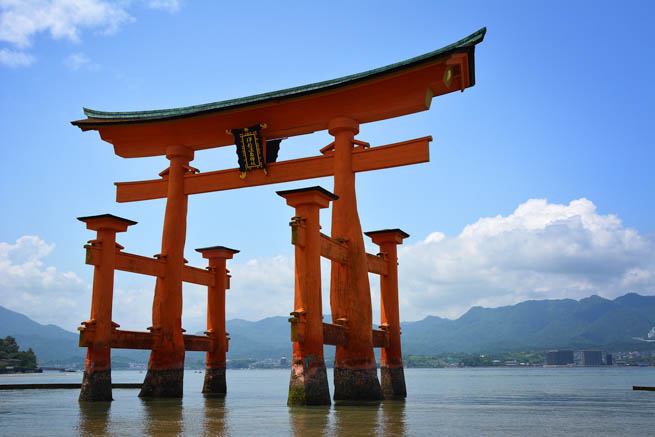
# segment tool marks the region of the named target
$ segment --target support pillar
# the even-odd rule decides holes
[[[182,310],[182,288],[188,198],[184,191],[184,175],[193,170],[188,165],[194,155],[193,150],[183,146],[172,146],[167,148],[166,156],[170,162],[170,167],[161,174],[168,179],[167,199],[162,238],[162,249],[159,257],[166,261],[165,276],[157,278],[153,303],[153,319],[152,332],[160,334],[151,352],[147,373],[139,397],[183,397],[183,375],[185,351],[181,322]]]
[[[209,260],[208,270],[214,273],[214,285],[208,287],[207,324],[207,330],[205,334],[212,338],[212,349],[206,352],[206,369],[202,393],[213,395],[223,396],[227,393],[226,378],[226,357],[229,339],[226,330],[225,301],[225,293],[229,286],[229,272],[226,267],[226,260],[231,258],[240,251],[221,246],[214,246],[205,248],[195,249],[205,258]]]
[[[116,244],[116,232],[126,232],[128,226],[136,224],[136,222],[107,214],[94,216],[81,217],[77,219],[86,223],[87,229],[97,231],[97,238],[89,242],[92,246],[99,248],[101,252],[101,259],[100,264],[94,267],[92,298],[90,319],[82,324],[80,335],[90,334],[94,341],[87,349],[82,385],[79,401],[112,401],[111,374],[111,337],[112,331],[117,325],[112,322],[112,312],[115,262],[116,254],[122,247]]]
[[[346,241],[348,249],[348,263],[343,264],[333,261],[331,265],[331,283],[330,298],[333,322],[347,325],[349,329],[349,346],[337,346],[334,367],[335,400],[382,400],[383,396],[378,378],[372,340],[372,311],[366,254],[357,207],[355,188],[355,175],[352,165],[352,157],[354,137],[359,131],[359,122],[345,117],[338,117],[328,122],[328,131],[334,138],[334,193],[340,198],[333,203],[331,238]]]
[[[286,199],[288,205],[295,208],[295,215],[292,219],[292,242],[295,247],[295,278],[294,311],[290,320],[292,324],[293,358],[289,387],[288,405],[330,405],[331,402],[323,351],[323,333],[320,260],[320,234],[319,209],[329,207],[329,203],[338,197],[320,187],[310,187],[296,190],[278,191],[277,194]]]
[[[386,399],[403,399],[407,397],[402,358],[400,331],[398,289],[398,267],[397,246],[402,243],[404,238],[409,238],[408,234],[399,229],[386,229],[388,230],[372,231],[366,233],[379,248],[388,266],[386,275],[380,275],[381,317],[381,328],[387,332],[389,340],[388,347],[381,349],[381,383],[383,392]]]

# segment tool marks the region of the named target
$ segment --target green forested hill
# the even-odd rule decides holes
[[[403,354],[429,355],[451,352],[483,353],[549,349],[554,348],[625,350],[645,345],[632,337],[643,337],[655,323],[655,296],[645,296],[629,293],[612,301],[594,296],[577,301],[569,299],[557,300],[525,301],[516,305],[494,308],[473,307],[456,321],[430,316],[420,321],[401,323]],[[40,362],[71,360],[83,360],[85,350],[77,347],[78,336],[53,325],[41,325],[22,315],[0,307],[0,337],[11,335],[25,349],[32,347]],[[290,331],[287,317],[271,317],[255,322],[236,319],[227,321],[227,329],[231,338],[228,359],[254,359],[291,357]],[[115,350],[113,356],[135,361],[147,361],[148,351]],[[325,347],[326,357],[333,357],[335,347]],[[195,360],[202,358],[202,353],[189,354]]]
[[[516,305],[491,309],[475,307],[456,320],[452,320],[430,317],[417,322],[403,323],[403,352],[409,354],[431,354],[445,352],[484,352],[560,348],[615,347],[639,344],[632,337],[645,336],[651,326],[655,326],[655,297],[629,293],[612,301],[594,296],[577,301],[569,299],[557,300],[525,301]]]

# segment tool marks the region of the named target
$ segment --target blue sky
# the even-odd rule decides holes
[[[536,298],[579,298],[595,294],[612,298],[630,291],[655,295],[654,122],[654,48],[650,36],[655,7],[652,2],[494,2],[234,2],[53,0],[29,2],[0,1],[0,205],[0,305],[71,330],[88,315],[92,269],[84,264],[82,244],[93,237],[74,217],[108,212],[140,222],[117,239],[129,252],[147,255],[159,253],[164,200],[116,204],[113,182],[155,178],[168,165],[163,158],[122,159],[94,132],[83,133],[68,122],[83,118],[82,108],[124,111],[177,107],[235,98],[338,77],[393,63],[442,47],[486,26],[489,32],[476,51],[476,87],[434,99],[430,111],[362,126],[358,138],[377,146],[432,134],[431,163],[357,175],[360,216],[364,230],[399,227],[412,235],[401,252],[401,320],[415,320],[430,314],[456,318],[473,305],[498,306]],[[190,198],[186,257],[195,266],[206,265],[192,248],[221,244],[242,250],[232,263],[233,287],[228,298],[228,316],[254,320],[287,313],[292,307],[292,251],[287,223],[292,211],[274,191],[317,184],[333,189],[328,178],[234,191],[200,195]],[[139,330],[148,325],[154,280],[121,273],[116,276],[115,321]],[[323,132],[289,139],[282,144],[280,160],[313,155],[331,139]],[[205,292],[199,287],[185,287],[184,327],[197,331],[203,328]],[[236,167],[235,150],[228,148],[197,153],[192,165],[206,171]],[[374,311],[378,311],[376,278],[372,278]],[[324,230],[329,233],[329,210],[321,214]]]

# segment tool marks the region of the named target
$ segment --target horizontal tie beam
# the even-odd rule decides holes
[[[348,258],[347,247],[345,243],[335,240],[321,232],[320,236],[321,252],[321,256],[335,262],[346,263]],[[366,253],[368,272],[380,275],[387,275],[388,269],[387,261],[382,257]]]
[[[324,155],[267,164],[268,176],[262,171],[251,171],[244,180],[240,178],[241,172],[238,168],[197,174],[187,174],[184,179],[185,194],[189,195],[301,180],[332,176],[334,171],[334,153]],[[355,148],[352,155],[352,167],[354,172],[361,172],[421,163],[429,162],[429,143],[433,138],[429,136],[397,143],[369,148]],[[115,183],[117,188],[116,197],[117,202],[127,202],[147,200],[167,197],[168,180],[164,179]]]
[[[118,330],[114,329],[111,334],[111,340],[110,347],[120,349],[141,349],[145,350],[152,349],[157,339],[158,333],[139,331]],[[184,345],[186,351],[208,351],[212,349],[213,339],[208,336],[183,334]],[[87,328],[79,328],[80,332],[79,347],[89,347],[94,346],[95,336],[95,330]]]
[[[388,275],[388,267],[387,260],[379,256],[374,255],[366,253],[368,268],[368,272],[380,275]]]
[[[115,269],[117,270],[146,275],[163,277],[165,275],[166,261],[162,259],[156,259],[128,253],[118,252],[116,255]],[[213,286],[215,281],[213,273],[202,269],[185,265],[183,268],[183,281],[200,285],[209,286]],[[95,266],[100,264],[101,256],[101,252],[100,248],[90,245],[86,245],[86,264]]]

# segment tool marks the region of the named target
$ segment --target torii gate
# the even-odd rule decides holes
[[[406,397],[400,342],[396,247],[409,235],[396,228],[366,233],[381,248],[379,257],[366,253],[356,204],[355,173],[429,161],[429,137],[376,147],[355,139],[361,124],[428,110],[433,97],[470,87],[475,84],[474,49],[487,32],[484,28],[453,44],[408,60],[366,72],[319,83],[244,98],[182,108],[134,112],[102,112],[84,108],[86,119],[71,122],[84,131],[97,130],[103,140],[113,144],[116,155],[129,158],[165,155],[171,165],[154,180],[116,183],[118,203],[161,198],[167,199],[160,255],[150,258],[124,253],[114,236],[136,222],[106,214],[79,218],[99,234],[87,247],[87,263],[95,266],[91,317],[80,330],[80,346],[88,348],[80,400],[111,400],[110,347],[152,349],[148,369],[139,397],[181,397],[185,350],[207,350],[207,368],[203,392],[225,394],[225,356],[229,339],[225,331],[225,290],[230,287],[226,261],[239,251],[219,246],[198,249],[209,262],[208,271],[185,265],[184,253],[188,195],[330,176],[334,176],[334,194],[318,187],[278,192],[296,211],[291,223],[295,257],[295,294],[292,318],[293,361],[288,402],[292,404],[330,404],[330,399],[322,345],[336,344],[334,371],[334,400],[376,400]],[[115,269],[156,276],[151,332],[123,331],[111,319],[114,273]],[[183,281],[208,286],[208,329],[205,335],[185,335],[181,325]],[[322,155],[274,163],[279,139],[327,129],[335,141],[320,150]],[[201,173],[190,165],[195,151],[237,144],[240,168]],[[330,302],[333,324],[321,322],[320,255],[331,260]],[[373,330],[368,272],[381,276],[382,330]],[[333,202],[331,237],[319,233],[318,211]],[[382,387],[377,376],[373,347],[382,347]]]

